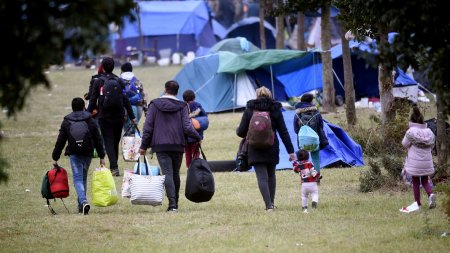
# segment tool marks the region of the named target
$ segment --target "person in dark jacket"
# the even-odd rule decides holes
[[[256,91],[257,98],[248,102],[239,125],[236,132],[239,137],[245,138],[247,135],[251,118],[254,110],[261,111],[269,111],[274,135],[275,135],[277,131],[289,155],[289,160],[292,161],[296,159],[293,146],[281,112],[282,107],[280,103],[273,100],[270,90],[265,87],[259,87]],[[275,167],[279,162],[279,143],[278,138],[275,137],[273,146],[267,149],[255,149],[248,145],[248,162],[249,166],[253,166],[256,174],[259,189],[262,195],[265,205],[267,211],[272,211],[274,207],[274,203],[276,187]]]
[[[201,140],[200,136],[193,126],[188,114],[188,108],[186,103],[177,99],[176,96],[178,94],[179,84],[173,80],[165,83],[165,88],[164,95],[151,101],[149,105],[147,114],[143,129],[141,146],[139,154],[144,155],[147,149],[151,147],[151,153],[155,152],[160,166],[165,176],[165,184],[166,194],[169,202],[167,211],[176,212],[178,208],[179,193],[180,185],[180,169],[186,144],[187,137],[190,137],[197,141]]]
[[[296,115],[294,115],[293,124],[294,130],[297,135],[302,125],[302,123],[298,120],[301,119],[304,125],[309,121],[308,125],[318,134],[320,143],[318,151],[311,152],[311,158],[315,169],[320,173],[320,150],[324,148],[329,144],[328,139],[323,129],[323,119],[317,107],[313,103],[314,95],[309,93],[305,93],[301,98],[301,101],[295,105],[296,111]]]
[[[65,150],[65,155],[70,156],[70,162],[73,175],[73,182],[78,198],[78,209],[80,213],[88,214],[90,208],[86,196],[88,171],[95,148],[100,159],[100,165],[105,165],[104,161],[105,153],[99,128],[96,122],[91,118],[91,114],[85,111],[85,101],[81,98],[77,97],[72,100],[72,106],[73,112],[65,116],[60,128],[58,137],[52,154],[53,164],[57,164],[57,163],[66,144],[72,140],[69,139],[70,133],[70,127],[73,122],[85,121],[88,127],[89,132],[88,136],[92,137],[86,144],[83,140],[82,148],[75,150],[72,148],[73,144],[69,143]]]
[[[122,133],[122,129],[125,121],[125,109],[120,110],[103,108],[103,104],[105,100],[105,97],[103,93],[104,83],[102,77],[106,78],[115,77],[121,85],[123,90],[125,87],[124,83],[117,76],[112,73],[115,64],[113,58],[107,57],[102,60],[104,72],[94,83],[94,85],[87,110],[95,117],[94,111],[98,112],[97,116],[106,151],[110,165],[110,170],[114,176],[120,176],[120,172],[118,166],[119,145]],[[135,124],[135,117],[132,110],[131,105],[127,96],[123,94],[122,97],[123,101],[123,105],[127,112],[132,123]]]

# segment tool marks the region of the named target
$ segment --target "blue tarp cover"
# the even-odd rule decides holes
[[[140,11],[141,27],[143,36],[154,36],[180,34],[195,34],[197,37],[201,32],[209,19],[208,11],[203,1],[138,1]],[[139,37],[139,32],[137,22],[131,23],[127,19],[122,30],[122,38]]]
[[[330,145],[320,151],[321,163],[322,168],[337,162],[341,162],[348,165],[355,166],[364,166],[362,150],[361,146],[352,139],[343,129],[338,126],[325,121],[324,122],[324,130],[328,138]],[[293,128],[293,122],[295,115],[294,109],[289,111],[284,111],[283,114],[284,120],[295,149],[298,150],[297,137]],[[281,140],[278,135],[280,146],[280,163],[275,167],[278,169],[292,169],[292,164],[289,160],[289,155]]]

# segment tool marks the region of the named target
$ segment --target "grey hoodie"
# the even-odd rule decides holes
[[[141,147],[141,149],[147,150],[150,146],[153,152],[165,152],[169,151],[180,152],[184,152],[184,148],[186,144],[186,138],[189,137],[193,138],[198,141],[202,140],[200,136],[193,126],[188,114],[187,104],[173,96],[165,95],[150,102],[148,111],[144,125]]]

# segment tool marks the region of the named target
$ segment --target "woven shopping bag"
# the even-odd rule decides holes
[[[122,147],[122,152],[124,160],[127,161],[135,162],[139,157],[139,149],[141,144],[141,140],[142,140],[140,132],[137,126],[135,125],[131,125],[124,133],[122,137],[121,145]]]
[[[142,175],[142,170],[139,170],[139,174],[132,174],[130,180],[130,191],[131,195],[130,200],[133,205],[148,205],[157,206],[162,205],[165,190],[164,187],[165,175],[158,175],[154,176],[150,175]]]

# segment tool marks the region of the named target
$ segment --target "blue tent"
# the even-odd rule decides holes
[[[375,55],[379,52],[371,48],[367,42],[360,42],[350,41],[349,45],[351,49],[351,55],[355,96],[358,101],[362,97],[379,97],[378,74],[378,69],[369,64],[370,60],[361,58],[361,52],[368,52]],[[340,44],[333,47],[331,51],[333,62],[333,69],[335,73],[334,80],[336,95],[341,95],[345,98],[345,92],[343,86],[344,75],[343,71],[342,50],[342,45]],[[417,87],[417,82],[406,74],[401,69],[396,68],[396,74],[394,80],[394,89],[404,87],[413,86]]]
[[[281,68],[278,72],[277,78],[284,83],[291,84],[286,86],[287,94],[289,97],[294,96],[298,96],[302,94],[301,92],[308,92],[317,89],[322,89],[322,64],[320,55],[312,55],[312,60],[301,62],[306,65],[297,68],[297,64],[290,65],[286,64],[277,66]],[[349,41],[349,45],[352,51],[352,62],[353,78],[355,90],[355,95],[357,99],[364,97],[379,97],[378,78],[378,72],[377,68],[371,67],[369,63],[371,59],[364,59],[360,56],[362,51],[369,52],[375,56],[378,52],[370,47],[370,44],[375,44],[375,42],[363,42]],[[331,48],[331,52],[334,75],[334,85],[336,95],[341,95],[345,97],[343,77],[342,45],[340,44]],[[394,79],[394,96],[396,96],[396,89],[402,89],[414,86],[417,90],[417,82],[412,78],[407,75],[400,69],[396,68],[396,73]],[[294,72],[290,71],[293,67],[298,69]],[[288,72],[283,76],[283,71]]]
[[[125,47],[130,46],[141,49],[140,44],[141,38],[143,42],[143,49],[156,49],[156,50],[168,48],[172,49],[172,52],[180,52],[185,53],[189,51],[196,51],[199,46],[208,48],[215,44],[217,41],[214,35],[206,2],[202,1],[137,1],[139,8],[138,19],[131,23],[127,18],[121,30],[121,39],[116,39],[116,53],[122,55],[126,54]]]
[[[276,100],[285,101],[293,94],[298,95],[307,91],[311,88],[299,81],[299,85],[294,88],[291,82],[292,79],[300,80],[304,76],[297,70],[303,66],[308,66],[312,63],[303,63],[303,61],[312,61],[316,53],[291,50],[259,50],[252,52],[237,54],[231,52],[223,51],[197,58],[183,67],[183,68],[174,78],[180,85],[180,89],[179,94],[182,94],[185,90],[190,89],[196,93],[196,98],[203,106],[207,112],[217,112],[231,110],[237,108],[245,107],[247,101],[251,99],[255,98],[255,88],[261,86],[266,86],[271,90]],[[295,64],[296,68],[289,68]]]
[[[225,37],[227,38],[244,37],[258,47],[261,47],[260,39],[259,26],[260,21],[259,17],[248,17],[234,24],[227,29]],[[266,49],[272,49],[276,48],[276,30],[268,21],[264,21],[265,32],[266,42]]]
[[[325,121],[324,122],[324,130],[329,141],[329,146],[320,151],[321,163],[322,168],[338,163],[342,165],[355,166],[364,166],[362,150],[361,146],[352,139],[343,129],[338,126]],[[293,122],[295,115],[295,110],[285,111],[283,113],[284,120],[295,149],[297,149],[297,136],[294,131],[293,126]],[[289,160],[289,155],[281,140],[278,135],[280,146],[280,163],[275,167],[278,169],[292,169],[292,164]]]

